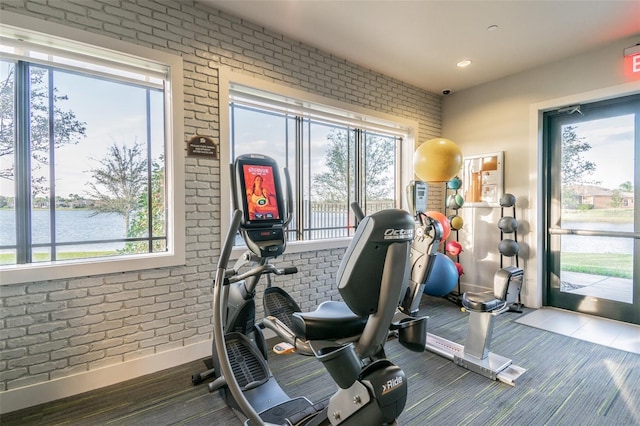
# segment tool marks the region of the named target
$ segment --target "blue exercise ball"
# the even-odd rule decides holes
[[[442,297],[453,291],[458,282],[458,270],[454,262],[449,257],[442,253],[438,252],[432,269],[424,287],[423,293],[432,296]]]

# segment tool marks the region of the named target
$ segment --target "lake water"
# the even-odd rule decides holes
[[[102,213],[91,217],[92,211],[88,210],[57,210],[56,215],[56,243],[62,243],[116,239],[125,238],[124,220],[120,215],[113,213]],[[34,210],[33,215],[32,236],[34,244],[50,242],[50,226],[49,212],[44,210]],[[15,215],[13,210],[0,210],[0,246],[16,245],[15,226]],[[124,243],[104,243],[87,245],[83,244],[64,246],[64,251],[76,251],[89,250],[94,251],[123,249]]]

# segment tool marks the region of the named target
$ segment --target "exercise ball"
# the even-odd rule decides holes
[[[457,284],[459,275],[454,262],[448,257],[442,253],[437,252],[433,267],[426,282],[423,292],[425,294],[438,297],[443,296],[451,292]]]
[[[443,230],[442,240],[446,240],[450,233],[451,228],[449,222],[447,218],[443,213],[436,211],[429,211],[425,214],[431,218],[438,221],[441,225]]]
[[[507,233],[512,233],[516,231],[518,226],[518,224],[515,218],[509,216],[505,216],[500,219],[498,223],[498,227],[502,232]]]
[[[457,230],[463,229],[462,228],[464,223],[463,218],[457,215],[452,215],[448,217],[452,229]]]
[[[459,194],[450,194],[447,198],[446,205],[447,203],[447,208],[455,210],[457,210],[463,206],[464,202],[464,198]]]
[[[462,183],[461,179],[457,176],[455,176],[447,182],[447,188],[454,190],[458,190],[461,187]]]
[[[510,207],[514,206],[516,202],[516,197],[512,194],[508,193],[504,193],[501,197],[499,201],[500,206],[505,207]]]
[[[464,272],[463,268],[461,264],[457,262],[454,262],[457,269],[458,275],[459,276],[463,275],[464,273]]]
[[[509,239],[505,239],[499,242],[498,248],[500,253],[505,256],[511,257],[517,255],[519,251],[519,247],[516,241]]]
[[[445,249],[447,253],[448,254],[452,256],[457,256],[463,251],[462,247],[460,243],[456,241],[450,241],[446,243]]]
[[[413,160],[414,170],[417,176],[422,180],[428,182],[447,182],[460,171],[462,164],[462,153],[458,145],[448,139],[442,138],[435,138],[424,142],[418,147],[414,153]]]

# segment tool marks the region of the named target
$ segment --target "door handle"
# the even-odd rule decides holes
[[[629,238],[640,239],[640,233],[634,232],[618,232],[608,231],[586,230],[579,229],[561,228],[552,227],[548,229],[549,234],[554,235],[568,235],[591,236],[609,237],[620,238]]]

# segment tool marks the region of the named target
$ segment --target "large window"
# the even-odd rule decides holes
[[[340,239],[352,235],[355,228],[355,220],[349,205],[356,201],[368,214],[386,208],[401,207],[403,188],[407,182],[406,157],[413,154],[413,128],[405,122],[395,122],[390,118],[380,119],[361,111],[356,112],[343,105],[339,108],[287,95],[276,95],[272,91],[231,83],[229,94],[229,162],[241,154],[259,153],[271,156],[283,167],[288,167],[293,187],[294,209],[289,227],[289,241],[323,241]]]
[[[96,261],[175,255],[173,197],[167,190],[175,184],[175,170],[168,170],[176,161],[172,146],[171,66],[71,41],[50,38],[47,43],[39,43],[40,32],[21,39],[20,34],[28,30],[2,26],[0,73],[0,266],[6,270],[26,267],[89,263]]]

